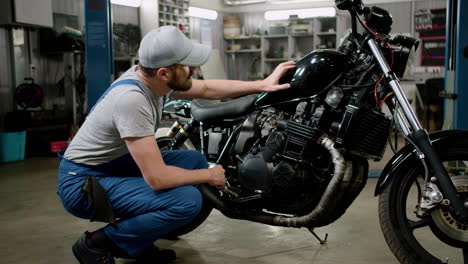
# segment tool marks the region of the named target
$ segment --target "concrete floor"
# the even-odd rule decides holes
[[[244,263],[287,263],[296,264],[303,263],[326,264],[342,263],[353,264],[391,264],[398,263],[386,245],[378,223],[377,200],[373,195],[376,179],[370,179],[365,189],[343,217],[331,225],[315,230],[322,237],[328,232],[328,244],[322,245],[305,229],[297,229],[274,227],[243,221],[228,219],[216,211],[212,213],[205,223],[193,232],[182,237],[176,241],[160,240],[156,244],[162,247],[175,249],[178,257],[176,263],[227,263],[231,264]],[[86,230],[94,230],[104,225],[100,223],[93,223],[73,217],[64,210],[56,194],[56,172],[59,162],[54,158],[33,158],[24,161],[4,164],[0,164],[0,235],[0,263],[16,264],[77,263],[71,251],[71,245]],[[117,263],[132,263],[119,259]]]

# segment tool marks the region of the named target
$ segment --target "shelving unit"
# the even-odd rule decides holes
[[[261,79],[270,73],[279,63],[290,60],[296,60],[316,49],[325,48],[336,49],[338,40],[337,36],[339,29],[338,17],[320,17],[306,20],[301,20],[300,26],[296,27],[289,25],[286,30],[287,34],[266,35],[241,36],[230,38],[225,38],[225,52],[228,62],[228,67],[235,67],[235,69],[230,71],[233,76],[229,78],[244,79]],[[252,66],[251,60],[255,61],[259,59],[260,63],[256,67],[256,73],[249,72],[248,76],[243,76],[247,65]],[[251,71],[251,67],[247,67]]]
[[[226,51],[226,53],[251,53],[260,52],[263,50],[259,49],[244,49],[242,50],[236,50],[230,51]]]
[[[330,48],[335,49],[337,46],[337,23],[336,18],[322,18],[314,20],[314,33],[315,31],[314,48],[317,49],[326,48]]]
[[[445,64],[446,24],[446,8],[441,9],[433,9],[419,10],[415,15],[416,30],[419,34],[419,38],[421,41],[421,66],[436,66],[443,67]]]
[[[159,0],[158,4],[158,8],[159,26],[171,25],[177,27],[183,31],[190,38],[190,18],[188,14],[189,0]]]
[[[286,34],[280,35],[267,35],[263,36],[262,43],[262,54],[261,73],[267,73],[271,69],[270,65],[275,65],[288,60],[290,57],[290,52],[292,49],[290,44],[291,42],[290,35]]]
[[[261,76],[252,76],[248,74],[249,70],[246,71],[244,70],[250,68],[251,64],[256,64],[261,60],[262,48],[262,36],[238,36],[240,37],[224,38],[226,46],[225,55],[228,57],[227,62],[229,68],[234,71],[235,78],[239,79],[250,80],[260,79]],[[242,66],[243,70],[236,70]]]

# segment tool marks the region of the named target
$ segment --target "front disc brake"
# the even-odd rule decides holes
[[[449,209],[445,206],[441,206],[433,210],[432,210],[431,214],[434,224],[430,226],[432,230],[436,236],[443,241],[453,246],[458,247],[464,247],[468,241],[468,224],[458,221],[452,214]],[[468,194],[468,176],[452,176],[451,179],[457,190],[460,196],[465,198],[466,201]]]

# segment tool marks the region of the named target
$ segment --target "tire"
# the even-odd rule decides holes
[[[199,226],[207,219],[211,212],[214,207],[203,197],[202,207],[199,214],[196,216],[192,222],[179,228],[168,234],[163,238],[171,240],[176,240],[178,237],[188,233],[194,230]],[[172,138],[166,137],[160,137],[162,138],[157,138],[157,142],[160,150],[168,149],[169,144],[172,142]],[[190,144],[184,144],[181,149],[192,149],[194,145]]]
[[[430,213],[422,217],[415,216],[416,205],[420,199],[424,181],[424,170],[422,164],[414,158],[409,161],[400,169],[380,196],[379,201],[379,214],[380,224],[387,244],[400,263],[407,264],[423,263],[428,264],[444,263],[449,257],[449,263],[468,263],[463,261],[463,251],[468,251],[468,229],[457,227],[458,222],[447,213],[446,209],[439,205],[433,208]],[[439,143],[434,143],[437,153],[445,166],[450,165],[449,174],[456,187],[460,182],[464,187],[468,182],[468,176],[464,173],[468,166],[468,139],[453,138],[449,142]],[[468,198],[466,189],[458,194],[462,197]],[[455,220],[455,224],[451,223],[450,220]]]

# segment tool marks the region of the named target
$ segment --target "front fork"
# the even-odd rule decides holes
[[[468,220],[468,211],[463,201],[458,195],[457,191],[446,170],[432,146],[427,132],[420,124],[416,116],[401,87],[398,79],[387,63],[385,58],[374,39],[369,39],[367,42],[374,56],[378,62],[390,87],[394,93],[399,106],[396,112],[397,120],[402,131],[405,136],[414,143],[419,159],[424,163],[428,161],[434,178],[443,195],[447,200],[457,218],[465,222]],[[430,183],[426,182],[426,185]]]

